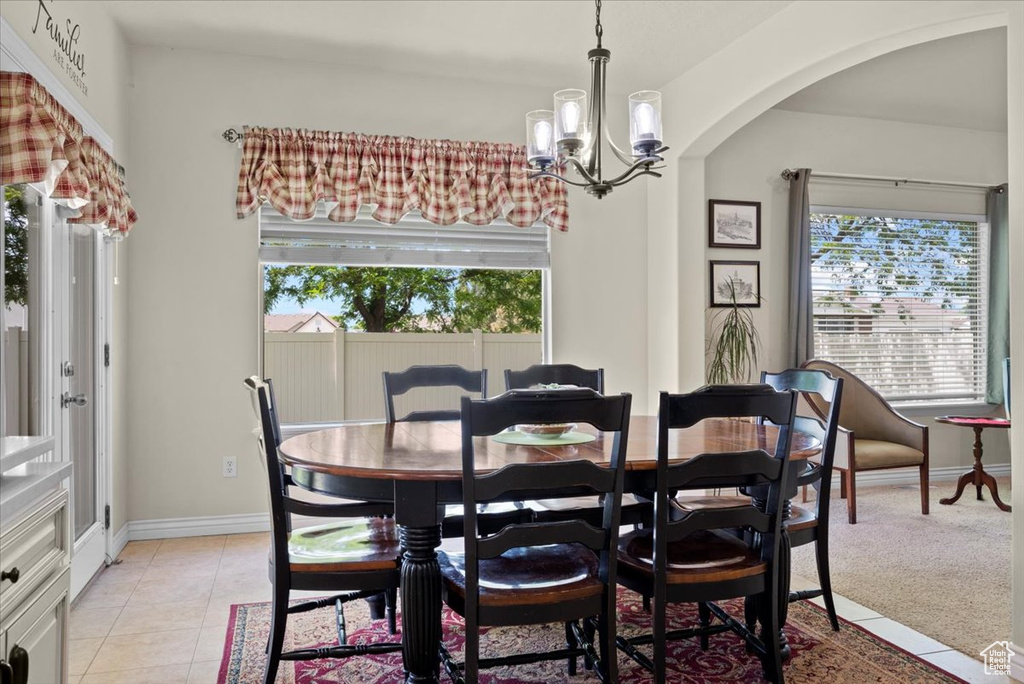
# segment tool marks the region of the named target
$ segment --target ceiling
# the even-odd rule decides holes
[[[298,59],[435,75],[452,73],[469,78],[552,87],[587,87],[589,68],[585,53],[594,46],[594,4],[584,0],[441,0],[437,1],[395,0],[332,2],[294,0],[289,2],[109,0],[105,3],[131,44],[207,50],[245,55]],[[660,87],[789,5],[792,0],[674,1],[612,0],[603,4],[604,46],[612,51],[608,90],[621,92]]]
[[[914,46],[884,55],[819,81],[778,104],[775,108],[823,114],[873,118],[999,132],[1007,132],[1007,52],[1005,27],[960,35]]]

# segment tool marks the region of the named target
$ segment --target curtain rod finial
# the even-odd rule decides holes
[[[244,136],[244,135],[233,128],[227,128],[222,134],[223,139],[230,143],[241,142]]]
[[[796,179],[799,177],[799,171],[794,169],[789,169],[787,168],[782,171],[780,175],[783,179],[788,181]]]

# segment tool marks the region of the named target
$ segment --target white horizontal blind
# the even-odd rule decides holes
[[[987,273],[988,228],[981,217],[914,217],[903,212],[859,211],[859,215],[822,207],[811,207],[811,269],[815,355],[847,368],[892,401],[979,400],[984,397],[986,381]]]
[[[326,207],[321,204],[314,219],[300,222],[283,216],[267,205],[260,209],[260,259],[263,263],[321,265],[421,267],[507,268],[530,269],[546,268],[550,265],[549,230],[542,222],[528,228],[518,228],[501,219],[484,227],[461,223],[450,226],[437,226],[423,219],[418,212],[411,212],[396,225],[385,225],[373,219],[369,207],[361,208],[355,222],[337,223],[328,219]]]

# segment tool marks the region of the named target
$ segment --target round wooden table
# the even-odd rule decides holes
[[[955,416],[944,416],[935,418],[936,422],[953,425],[973,428],[975,436],[973,453],[975,461],[974,467],[959,478],[955,494],[951,497],[940,499],[939,503],[945,505],[951,505],[957,502],[967,486],[973,484],[976,488],[977,501],[983,500],[982,491],[983,486],[987,486],[994,502],[1000,510],[1011,512],[1011,506],[1003,503],[998,494],[998,486],[994,477],[984,471],[982,464],[982,431],[986,428],[997,428],[1008,429],[1011,425],[1010,420],[998,418]]]
[[[285,440],[278,449],[282,461],[290,466],[295,483],[311,491],[353,499],[393,502],[404,548],[401,581],[403,659],[408,682],[437,682],[439,648],[441,637],[441,578],[436,551],[441,541],[441,525],[445,504],[462,504],[461,425],[459,421],[352,424],[304,434]],[[670,431],[669,457],[683,460],[704,453],[762,449],[774,454],[776,429],[742,420],[709,420],[687,429]],[[609,464],[612,443],[588,425],[580,425],[578,431],[597,435],[597,440],[585,444],[541,447],[504,444],[488,438],[476,438],[476,460],[479,471],[494,471],[507,464],[585,459]],[[655,490],[657,417],[633,416],[630,423],[625,479],[625,492],[651,492]],[[790,458],[802,460],[819,452],[821,444],[806,434],[794,432]],[[785,587],[780,596],[788,596],[788,544],[784,544],[783,572]],[[792,468],[791,490],[795,495],[797,468]]]

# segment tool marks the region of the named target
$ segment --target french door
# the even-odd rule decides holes
[[[57,319],[59,358],[57,399],[59,446],[62,459],[73,463],[70,491],[72,535],[74,539],[71,580],[71,596],[77,595],[106,560],[108,549],[109,520],[107,514],[108,451],[105,430],[106,373],[104,343],[106,339],[107,297],[104,289],[105,251],[102,239],[93,229],[58,219],[55,226],[57,270]]]

